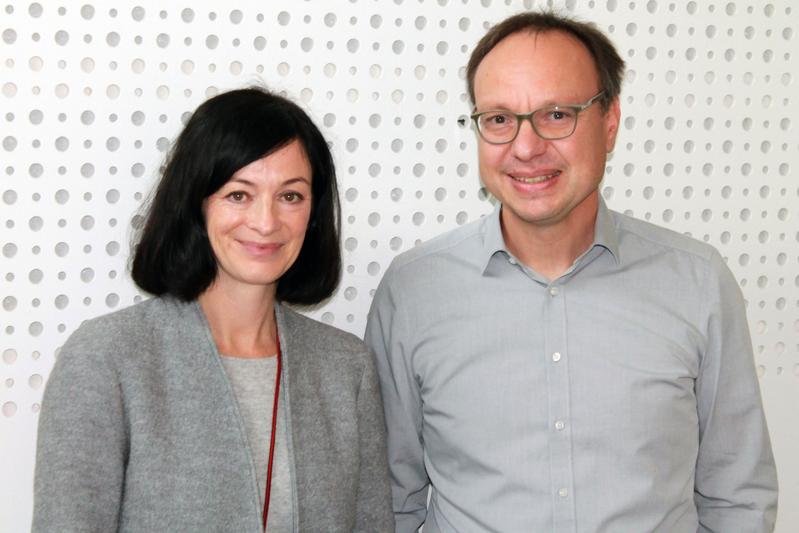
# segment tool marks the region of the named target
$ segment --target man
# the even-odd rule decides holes
[[[397,532],[411,532],[424,523],[424,532],[763,532],[772,530],[776,513],[776,473],[761,403],[741,293],[718,252],[703,243],[608,210],[598,192],[608,152],[613,148],[620,121],[619,90],[624,63],[606,37],[592,26],[548,13],[526,13],[509,18],[491,29],[474,50],[467,69],[469,92],[474,104],[482,182],[499,203],[494,213],[396,257],[376,292],[365,336],[376,354],[389,432],[389,451]]]

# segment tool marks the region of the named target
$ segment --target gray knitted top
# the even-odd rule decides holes
[[[271,439],[277,360],[275,356],[256,358],[229,357],[222,354],[222,364],[231,383],[244,424],[246,435],[259,484],[260,504],[263,508],[268,470],[268,462]],[[286,433],[285,428],[286,424],[285,401],[281,398],[278,402],[276,432],[268,523],[268,533],[292,532],[293,520],[291,480]],[[283,396],[282,389],[278,395]]]
[[[34,494],[33,532],[154,531],[261,532],[260,489],[239,410],[200,306],[167,298],[155,298],[134,306],[84,323],[64,345],[49,379],[40,415]],[[281,389],[285,387],[287,434],[295,531],[394,531],[387,473],[383,414],[371,356],[358,338],[279,306],[276,310],[283,360]]]

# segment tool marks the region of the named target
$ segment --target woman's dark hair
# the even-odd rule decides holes
[[[468,93],[472,103],[475,104],[474,80],[478,67],[482,61],[494,47],[507,37],[520,32],[539,33],[558,31],[571,35],[580,41],[587,49],[594,60],[601,88],[604,92],[601,102],[605,110],[620,93],[622,77],[625,63],[608,37],[592,24],[581,21],[549,11],[525,12],[507,18],[490,28],[473,50],[468,63],[466,73]]]
[[[277,300],[298,304],[316,304],[331,295],[340,280],[341,261],[339,241],[340,212],[333,159],[325,139],[307,114],[290,100],[257,87],[221,93],[198,107],[178,137],[168,157],[160,180],[148,208],[140,238],[135,246],[132,263],[132,278],[141,289],[155,295],[171,295],[185,301],[193,300],[212,284],[217,274],[217,262],[208,238],[203,210],[203,201],[219,189],[241,168],[278,150],[296,139],[300,142],[311,166],[312,209],[303,245],[295,262],[277,282]]]

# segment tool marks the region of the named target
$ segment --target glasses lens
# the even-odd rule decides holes
[[[556,139],[565,137],[571,135],[575,129],[577,118],[577,110],[572,108],[554,106],[537,110],[533,115],[533,120],[535,128],[540,136],[546,139]]]
[[[510,141],[515,135],[517,130],[517,120],[516,116],[508,112],[502,111],[490,111],[480,115],[477,122],[478,127],[481,134],[487,141],[495,143],[501,143]]]

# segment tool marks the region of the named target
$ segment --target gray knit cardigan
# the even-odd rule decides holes
[[[262,532],[258,484],[240,412],[203,313],[197,303],[183,303],[171,298],[155,298],[85,323],[66,341],[48,381],[40,413],[34,496],[33,532]],[[317,322],[279,305],[276,312],[283,358],[282,383],[286,411],[296,532],[394,531],[386,457],[383,411],[372,359],[364,345],[354,336]]]

